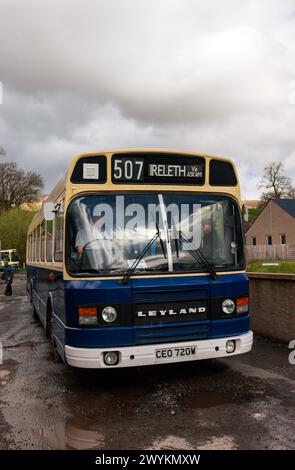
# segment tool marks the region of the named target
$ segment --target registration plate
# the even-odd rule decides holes
[[[184,346],[182,347],[175,347],[171,348],[159,349],[155,351],[155,355],[157,359],[176,359],[183,360],[188,357],[192,356],[196,356],[197,352],[196,347],[194,346]]]

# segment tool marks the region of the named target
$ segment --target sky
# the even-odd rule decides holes
[[[283,161],[286,175],[295,180],[295,0],[92,0],[0,0],[0,76],[3,98],[0,108],[0,145],[8,151],[5,159],[16,161],[23,169],[39,172],[45,180],[45,192],[49,192],[77,153],[117,148],[149,147],[172,148],[215,154],[232,158],[238,166],[243,199],[256,199],[259,195],[257,185],[267,164],[273,161]]]

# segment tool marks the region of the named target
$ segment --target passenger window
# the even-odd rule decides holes
[[[52,260],[52,245],[53,225],[53,221],[47,221],[46,224],[46,260],[49,262],[53,261]]]
[[[64,261],[63,260],[63,249],[64,227],[64,205],[62,202],[56,215],[55,222],[54,227],[55,225],[55,231],[54,229],[55,234],[54,253],[54,260],[60,262]]]
[[[40,232],[41,250],[41,261],[45,261],[45,222],[43,222],[40,227]]]

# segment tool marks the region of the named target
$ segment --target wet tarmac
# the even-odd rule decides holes
[[[4,286],[0,283],[0,340],[3,345],[3,363],[0,367],[0,449],[186,449],[295,449],[294,425],[295,421],[295,366],[288,363],[289,351],[287,345],[274,344],[265,339],[256,338],[252,353],[225,359],[182,364],[120,370],[99,371],[70,369],[61,364],[54,363],[50,345],[40,324],[32,319],[29,304],[26,297],[24,275],[17,275],[13,287],[13,297],[3,296]]]

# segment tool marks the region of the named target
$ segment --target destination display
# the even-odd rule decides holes
[[[205,180],[205,158],[196,156],[196,157],[178,154],[133,154],[127,155],[118,154],[112,156],[112,183],[127,183],[134,184],[138,183],[157,184],[178,184],[203,185]]]

